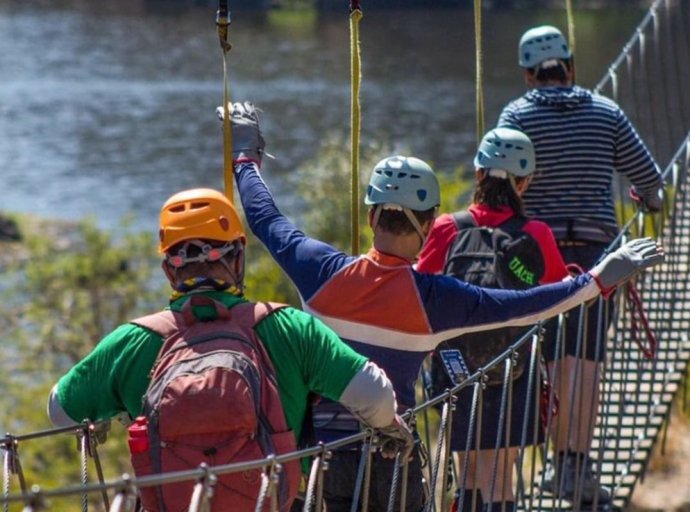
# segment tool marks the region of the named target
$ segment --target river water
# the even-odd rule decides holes
[[[113,229],[125,214],[133,215],[132,229],[155,231],[159,206],[172,192],[193,186],[222,187],[222,138],[214,110],[222,101],[223,67],[214,21],[215,9],[210,2],[121,0],[115,2],[0,0],[0,210],[24,212],[63,219],[95,218],[100,226]],[[471,9],[366,10],[360,26],[363,67],[362,98],[362,144],[374,141],[424,158],[442,172],[470,163],[475,146],[475,54],[474,15]],[[349,154],[350,65],[349,23],[346,11],[298,16],[284,9],[264,13],[234,11],[230,34],[229,75],[232,100],[252,100],[264,110],[262,125],[274,160],[266,163],[265,177],[288,213],[296,213],[292,198],[299,194],[285,177],[299,171],[301,163],[318,155],[320,142],[331,136],[342,138],[344,155]],[[484,91],[487,127],[494,123],[503,104],[523,91],[516,46],[522,32],[534,24],[551,23],[566,29],[565,9],[484,10],[482,17],[484,50]],[[597,83],[645,13],[640,6],[576,11],[578,80],[589,88]]]

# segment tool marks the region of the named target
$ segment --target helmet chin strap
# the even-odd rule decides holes
[[[378,224],[380,218],[381,212],[385,209],[400,211],[403,211],[407,218],[414,228],[420,238],[421,242],[420,249],[425,243],[427,236],[424,232],[422,227],[411,209],[392,203],[377,204],[373,213],[372,224],[372,229],[375,230]]]
[[[415,229],[421,240],[420,249],[424,246],[427,237],[413,212],[409,208],[403,207],[403,211],[408,219]]]

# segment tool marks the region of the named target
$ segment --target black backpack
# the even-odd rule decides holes
[[[538,285],[545,270],[545,262],[540,248],[535,239],[522,230],[528,219],[520,217],[512,217],[498,227],[477,226],[469,211],[461,211],[452,215],[459,232],[449,248],[443,272],[472,284],[488,288],[525,289]],[[452,387],[492,361],[527,331],[529,327],[507,327],[483,332],[469,333],[441,343],[433,355],[432,374],[434,390],[437,393]],[[518,360],[513,370],[513,379],[520,377],[529,360],[529,344],[525,343],[518,351]],[[504,365],[498,365],[487,372],[488,384],[500,386],[503,382]]]

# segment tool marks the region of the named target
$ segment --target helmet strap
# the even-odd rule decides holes
[[[174,289],[173,298],[175,298],[198,289],[213,289],[219,291],[223,291],[235,295],[242,295],[244,291],[244,272],[245,268],[244,247],[242,243],[237,242],[232,244],[233,250],[227,252],[232,255],[230,262],[226,253],[214,262],[222,265],[226,271],[229,279],[206,276],[193,277],[180,281],[178,275],[182,267],[175,267],[169,264],[167,258],[163,263],[163,268],[171,283]],[[206,265],[212,263],[207,261]]]
[[[487,169],[486,170],[486,176],[492,177],[500,179],[508,179],[509,175],[509,173],[503,169],[489,168]]]
[[[374,206],[372,221],[371,225],[372,229],[374,232],[378,224],[383,206],[384,205],[378,204]]]
[[[421,240],[420,249],[424,244],[427,237],[422,227],[411,209],[397,205],[390,205],[396,208],[389,207],[388,209],[402,210],[410,223],[411,223]],[[372,230],[375,230],[379,221],[381,213],[386,208],[387,204],[376,204],[374,210],[371,224]]]
[[[403,207],[403,211],[411,224],[417,232],[421,240],[420,249],[423,247],[427,237],[413,212],[409,208]]]

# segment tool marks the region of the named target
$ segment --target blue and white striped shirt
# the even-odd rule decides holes
[[[569,87],[546,87],[533,89],[507,105],[499,117],[498,126],[517,128],[527,134],[534,144],[536,155],[536,171],[532,182],[523,196],[527,212],[550,225],[557,239],[572,239],[607,242],[613,239],[618,230],[613,198],[613,171],[624,174],[640,194],[661,188],[661,176],[654,159],[620,107],[613,101],[577,86]]]

